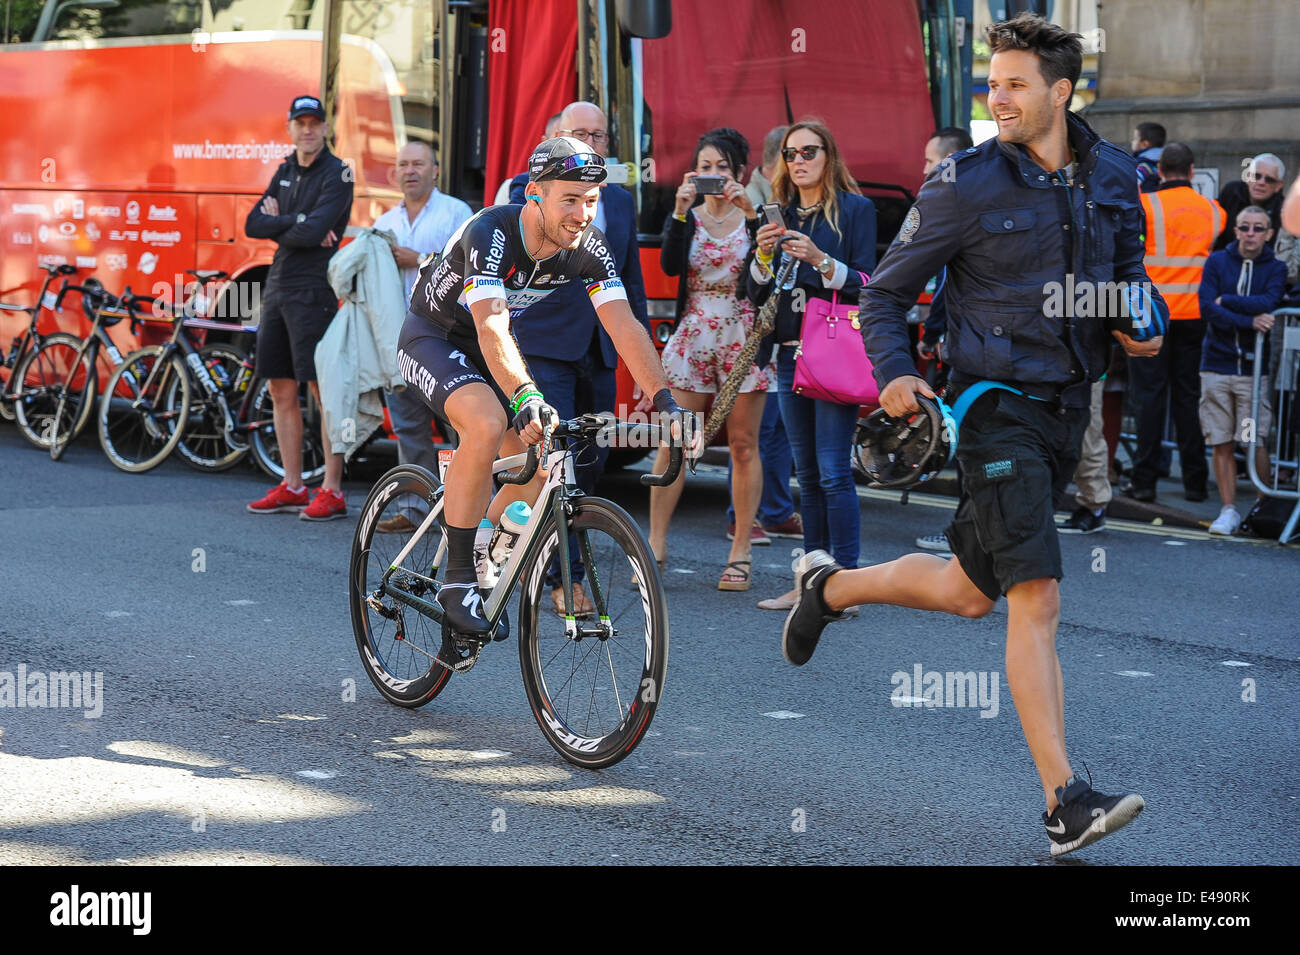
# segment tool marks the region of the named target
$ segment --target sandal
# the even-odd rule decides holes
[[[749,590],[751,573],[749,569],[752,565],[752,560],[730,561],[725,567],[716,589],[723,591],[741,592]]]
[[[574,618],[583,618],[592,616],[595,608],[583,589],[581,583],[573,582],[574,606]],[[563,588],[558,586],[552,590],[553,608],[558,617],[567,617],[567,611]]]

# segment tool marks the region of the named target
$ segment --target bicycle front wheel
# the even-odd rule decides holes
[[[584,498],[574,506],[570,521],[571,547],[576,543],[585,567],[584,587],[598,612],[592,618],[576,620],[577,634],[569,632],[569,623],[552,612],[546,571],[558,551],[558,532],[553,518],[541,529],[541,545],[524,571],[520,607],[519,650],[524,686],[535,717],[548,742],[569,762],[590,769],[608,768],[628,755],[645,735],[662,694],[667,663],[669,638],[666,601],[656,562],[638,526],[622,507],[601,498]]]
[[[166,459],[178,442],[185,427],[191,395],[189,376],[180,357],[163,346],[151,346],[132,352],[108,379],[97,417],[100,444],[114,466],[128,472],[141,473],[150,470]],[[174,388],[180,392],[172,407],[168,407],[168,395]]]
[[[349,602],[355,639],[369,679],[387,700],[403,707],[419,707],[431,701],[445,686],[453,671],[434,661],[443,649],[442,624],[378,591],[383,577],[414,535],[414,531],[381,534],[377,526],[401,513],[398,509],[420,498],[424,508],[432,508],[443,493],[432,473],[415,465],[402,465],[387,472],[375,485],[362,508],[354,536],[349,575]],[[435,525],[418,542],[388,580],[391,587],[432,602],[437,588],[421,578],[434,578],[441,534]]]
[[[227,470],[245,457],[249,450],[247,444],[231,444],[224,427],[225,421],[218,398],[208,394],[194,382],[186,427],[175,449],[186,463],[200,470],[217,472]],[[224,343],[214,343],[198,349],[201,360],[218,386],[233,414],[241,396],[236,390],[242,368],[247,357],[241,349]],[[166,398],[167,410],[179,410],[181,381],[175,378]]]
[[[69,333],[56,333],[45,337],[39,348],[31,350],[17,363],[11,380],[16,424],[19,430],[30,443],[43,450],[49,450],[59,401],[66,392],[80,393],[87,390],[92,397],[96,389],[97,373],[89,350],[77,360],[83,341]],[[91,402],[82,402],[74,430],[79,432],[89,415]]]

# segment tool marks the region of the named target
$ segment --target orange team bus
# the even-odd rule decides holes
[[[592,100],[610,116],[610,157],[625,166],[637,205],[643,270],[654,337],[661,347],[671,333],[677,286],[658,266],[658,236],[698,135],[712,126],[734,125],[750,140],[755,165],[768,128],[813,114],[829,123],[851,168],[879,208],[879,250],[888,246],[920,181],[921,156],[955,52],[930,43],[939,0],[823,0],[813,8],[796,0],[642,0],[634,5],[620,0],[354,0],[343,2],[334,149],[356,172],[352,227],[366,226],[401,198],[393,176],[397,148],[412,138],[430,142],[441,155],[440,189],[478,207],[524,164],[548,117],[574,98]],[[221,269],[233,275],[215,314],[253,327],[260,288],[276,246],[246,237],[241,225],[289,145],[285,125],[286,105],[296,93],[319,91],[324,0],[106,0],[83,4],[48,0],[16,7],[0,43],[0,300],[29,303],[39,289],[38,264],[68,262],[89,270],[108,288],[180,297],[188,269]],[[66,306],[60,315],[42,320],[82,335],[87,329],[82,310]],[[19,333],[25,317],[0,313],[0,344]],[[125,322],[112,329],[123,350],[138,345]],[[251,346],[251,334],[222,330],[210,334]],[[620,369],[620,404],[629,403],[631,379]]]

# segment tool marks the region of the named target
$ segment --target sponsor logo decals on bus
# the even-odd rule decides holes
[[[175,208],[170,206],[165,206],[159,207],[151,204],[149,210],[147,218],[152,221],[177,221],[177,216]]]
[[[148,245],[159,247],[169,247],[181,241],[181,231],[175,230],[164,232],[146,230],[141,233],[141,240]]]
[[[143,274],[148,275],[153,273],[158,263],[159,258],[156,253],[148,252],[144,252],[140,257],[137,266],[137,270]]]
[[[34,203],[14,203],[11,208],[13,214],[18,215],[26,214],[31,215],[37,215],[43,217],[49,217],[49,210],[44,204]]]
[[[121,215],[121,206],[115,206],[101,205],[99,206],[90,206],[87,211],[90,217],[103,218],[119,218]]]
[[[16,232],[12,234],[11,241],[13,245],[33,245],[33,237],[31,233],[25,232]]]
[[[128,224],[138,224],[140,213],[140,203],[134,200],[130,200],[126,205],[126,216]]]

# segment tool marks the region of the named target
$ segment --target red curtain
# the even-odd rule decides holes
[[[763,138],[770,128],[787,123],[787,96],[794,121],[813,115],[825,121],[857,179],[894,183],[914,189],[920,184],[924,145],[933,127],[921,33],[915,0],[820,0],[816,3],[794,0],[674,0],[672,33],[664,39],[644,41],[644,87],[653,129],[653,154],[659,181],[678,182],[686,170],[698,136],[716,126],[739,128],[751,145],[751,165],[759,165]]]
[[[547,119],[576,98],[577,4],[572,0],[494,0],[489,5],[489,119],[484,204],[491,203],[502,181],[525,170],[528,156],[541,139]]]

